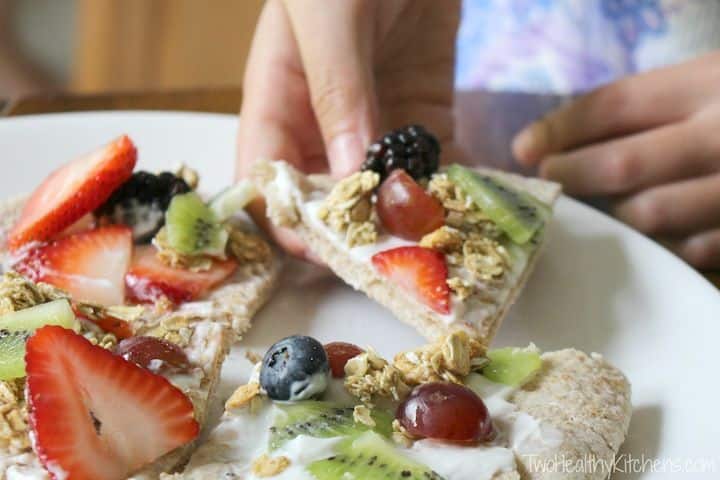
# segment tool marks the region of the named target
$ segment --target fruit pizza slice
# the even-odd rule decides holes
[[[249,183],[238,184],[206,203],[195,191],[198,175],[186,168],[177,173],[153,174],[134,170],[138,152],[128,137],[121,137],[96,151],[73,161],[51,174],[30,196],[3,202],[0,208],[0,242],[5,275],[0,285],[0,312],[13,316],[10,321],[0,316],[0,404],[8,427],[0,444],[0,478],[63,478],[122,479],[142,469],[142,478],[154,478],[183,464],[192,450],[197,432],[205,423],[208,407],[229,345],[249,327],[251,318],[268,298],[278,274],[279,262],[268,245],[239,212],[255,193]],[[49,322],[71,330],[48,335],[50,340],[36,340],[33,331]],[[62,305],[62,316],[49,309],[51,305]],[[29,355],[32,342],[40,346],[34,356]],[[28,342],[27,373],[23,357]],[[34,395],[49,402],[32,402]],[[176,426],[185,436],[175,436]],[[43,368],[30,369],[35,362]]]
[[[146,329],[148,322],[156,323],[137,307],[111,307],[107,309],[70,300],[65,292],[43,283],[36,284],[14,272],[7,272],[0,283],[0,304],[4,313],[0,316],[0,408],[3,427],[0,436],[0,479],[31,479],[120,480],[130,478],[156,479],[161,472],[171,472],[184,464],[194,448],[196,439],[207,422],[207,413],[233,333],[226,326],[203,317],[175,316],[171,326],[170,317],[164,317],[163,328]]]
[[[347,283],[389,308],[399,319],[415,327],[427,338],[437,338],[453,330],[462,329],[489,344],[506,312],[521,290],[532,270],[545,239],[554,203],[560,192],[558,184],[487,169],[469,169],[456,164],[439,170],[439,146],[433,136],[419,126],[410,126],[387,135],[369,148],[367,160],[360,171],[335,183],[325,176],[304,176],[285,162],[260,162],[255,172],[258,185],[268,204],[268,215],[275,225],[292,228],[307,243],[308,247]]]
[[[143,318],[157,319],[180,312],[184,316],[200,317],[227,325],[240,335],[249,327],[251,317],[268,298],[278,274],[280,261],[241,210],[256,194],[250,182],[242,182],[222,192],[206,203],[196,191],[198,175],[184,166],[178,173],[164,172],[157,174],[135,170],[138,149],[126,135],[93,152],[71,161],[47,177],[31,195],[0,203],[0,244],[5,270],[14,270],[34,281],[50,284],[66,292],[73,301],[100,307],[140,305],[146,310]]]
[[[229,398],[220,424],[197,450],[182,473],[162,477],[168,480],[196,480],[208,478],[333,480],[381,478],[419,480],[606,479],[614,457],[625,438],[631,415],[630,386],[623,374],[597,354],[590,355],[571,349],[541,354],[534,346],[485,351],[481,344],[460,330],[432,344],[399,354],[390,362],[371,349],[364,350],[344,342],[323,345],[313,338],[298,336],[286,338],[272,346],[255,369],[255,374]],[[586,465],[585,470],[569,469],[566,465]]]

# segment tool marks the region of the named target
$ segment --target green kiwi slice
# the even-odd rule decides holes
[[[369,430],[368,426],[354,421],[353,412],[353,407],[342,407],[328,402],[316,401],[303,401],[284,404],[276,404],[280,411],[277,415],[274,423],[270,430],[269,449],[274,450],[301,434],[317,438],[325,438],[354,435]],[[391,435],[393,417],[387,412],[377,409],[371,410],[371,416],[375,422],[373,430],[387,437]]]
[[[25,377],[25,347],[27,339],[31,336],[31,332],[27,331],[11,331],[4,329],[0,329],[0,380],[8,380]]]
[[[318,480],[343,480],[348,478],[361,479],[435,480],[444,480],[441,476],[427,467],[415,461],[401,455],[393,445],[375,432],[368,431],[341,443],[338,447],[337,454],[329,458],[311,463],[306,469]]]
[[[76,319],[68,300],[61,299],[14,312],[0,316],[0,380],[8,380],[25,376],[25,342],[36,329],[46,325],[57,325],[73,330],[77,325]]]
[[[190,192],[185,194],[177,195],[173,197],[166,213],[166,239],[169,247],[178,252],[185,255],[195,256],[204,255],[220,257],[224,257],[229,234],[217,218],[215,214],[202,200],[196,193]]]
[[[542,359],[537,351],[529,349],[507,347],[488,351],[487,356],[490,361],[488,365],[484,367],[482,372],[485,377],[494,382],[515,386],[521,385],[527,382],[542,366]]]
[[[550,214],[549,207],[527,193],[513,189],[498,179],[455,164],[449,167],[447,173],[450,180],[460,187],[481,210],[514,242],[518,244],[525,244],[534,237],[535,233],[542,228]]]

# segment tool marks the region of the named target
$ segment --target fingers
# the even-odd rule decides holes
[[[720,146],[699,122],[683,122],[565,153],[547,156],[540,166],[541,176],[561,183],[567,193],[574,195],[595,195],[624,193],[716,171],[720,162]]]
[[[304,170],[316,170],[316,166],[308,164],[308,159],[316,158],[306,153],[313,153],[313,146],[308,144],[308,131],[313,131],[312,113],[307,88],[303,79],[299,76],[300,60],[286,13],[281,3],[276,0],[269,0],[265,5],[258,24],[248,62],[244,84],[244,95],[237,140],[237,177],[244,177],[249,174],[253,163],[259,158],[284,159]],[[246,208],[254,220],[279,246],[295,256],[313,261],[314,257],[310,254],[301,240],[290,230],[274,227],[266,217],[264,200],[258,199]],[[304,127],[298,136],[298,126]]]
[[[615,213],[618,218],[644,233],[652,235],[685,235],[695,232],[700,232],[718,227],[720,223],[720,173],[704,177],[651,188],[631,196],[616,205]]]
[[[720,55],[714,53],[691,62],[630,77],[600,88],[569,103],[522,130],[513,140],[513,153],[520,162],[528,166],[535,165],[546,155],[562,151],[617,135],[631,133],[688,118],[699,108],[706,99],[705,92],[712,91],[718,80],[718,75],[707,74],[708,69],[720,70]]]
[[[281,2],[270,0],[265,5],[258,22],[247,64],[243,88],[244,94],[237,140],[237,176],[242,177],[247,175],[251,166],[258,158],[283,159],[295,164],[299,163],[299,147],[295,142],[286,117],[302,92],[297,92],[303,82],[296,82],[297,76],[292,74],[299,67],[299,58],[288,19]]]
[[[344,176],[356,170],[364,159],[365,149],[372,141],[377,127],[378,110],[372,68],[373,16],[369,10],[375,8],[375,2],[360,0],[349,0],[324,2],[320,8],[315,0],[285,0],[284,4],[287,10],[298,45],[309,87],[311,101],[327,151],[331,172],[337,176]]]
[[[674,251],[694,267],[707,270],[720,269],[720,229],[715,229],[694,235],[678,244],[673,247]]]

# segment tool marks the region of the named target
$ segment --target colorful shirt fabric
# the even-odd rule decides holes
[[[720,0],[464,0],[463,17],[458,39],[458,58],[456,72],[457,88],[567,94],[582,92],[612,81],[620,77],[660,66],[679,62],[720,47]]]

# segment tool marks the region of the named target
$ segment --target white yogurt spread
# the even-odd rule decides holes
[[[312,398],[326,390],[328,382],[328,376],[321,372],[317,372],[305,380],[292,382],[290,389],[290,401],[306,400]]]
[[[33,453],[27,453],[7,456],[0,451],[0,478],[4,478],[8,480],[46,480],[49,478],[48,473],[41,465],[37,456]]]
[[[448,480],[479,480],[490,479],[499,472],[515,470],[515,453],[538,454],[557,447],[563,441],[561,432],[520,411],[506,399],[515,391],[512,387],[494,383],[479,374],[471,374],[467,379],[467,385],[483,398],[498,433],[497,438],[493,442],[476,446],[460,446],[428,440],[415,441],[411,448],[396,446],[398,454],[407,456],[430,468]],[[185,472],[184,479],[219,478],[223,475],[234,474],[241,479],[254,480],[258,478],[251,473],[251,463],[265,453],[272,457],[285,456],[290,460],[290,467],[273,478],[280,480],[292,479],[305,480],[314,478],[304,469],[312,462],[333,456],[335,447],[343,438],[318,439],[303,435],[292,440],[276,451],[268,452],[269,428],[280,411],[271,401],[267,400],[262,408],[254,414],[245,408],[225,413],[221,423],[192,458]],[[354,405],[352,398],[345,392],[342,380],[332,379],[324,399],[343,405]]]

